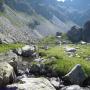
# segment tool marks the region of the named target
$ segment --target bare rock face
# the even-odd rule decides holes
[[[70,80],[72,84],[82,85],[83,82],[86,78],[86,76],[83,70],[82,69],[81,65],[79,64],[77,64],[69,73],[65,75],[65,79],[66,78]]]
[[[0,62],[0,86],[2,86],[6,85],[15,81],[16,75],[15,76],[14,70],[12,66],[6,62],[2,62],[1,64]]]
[[[56,90],[47,79],[43,78],[23,78],[23,80],[22,78],[20,82],[23,82],[21,83],[9,85],[6,87],[11,88],[12,88],[16,87],[17,89],[18,90]]]

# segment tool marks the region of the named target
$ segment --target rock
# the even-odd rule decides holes
[[[18,70],[18,76],[21,76],[26,73],[22,70]]]
[[[22,52],[22,49],[20,48],[16,49],[13,49],[13,52],[20,56],[21,56]]]
[[[2,86],[6,85],[15,81],[16,77],[14,70],[12,66],[6,62],[1,62],[0,65],[0,86]]]
[[[84,24],[82,33],[83,41],[88,42],[90,43],[90,20],[88,21]]]
[[[53,86],[57,89],[59,89],[61,83],[59,78],[52,77],[54,78],[50,78],[50,81]]]
[[[47,61],[46,59],[42,58],[38,57],[40,58],[36,58],[34,61],[36,62],[43,63]]]
[[[84,81],[82,86],[87,87],[85,86],[90,86],[90,77],[87,77]]]
[[[5,44],[14,43],[13,39],[10,38],[5,36],[6,35],[4,35],[0,33],[0,44]]]
[[[62,33],[60,32],[56,32],[56,37],[59,36],[61,37],[62,35]]]
[[[5,58],[6,56],[7,61],[13,60],[18,61],[18,56],[14,53],[13,52],[11,49],[10,51],[5,53]]]
[[[37,62],[42,62],[42,58],[38,58],[33,61]]]
[[[22,47],[22,50],[25,51],[32,50],[30,51],[35,51],[35,47],[32,45],[33,46],[28,45],[24,45],[26,46]]]
[[[18,49],[14,49],[13,52],[14,52],[18,55],[25,57],[36,57],[36,52],[35,54],[36,50],[36,47],[32,45],[30,46],[31,45],[26,45],[23,47]]]
[[[86,60],[90,61],[90,56],[88,56],[87,58],[86,56]]]
[[[73,53],[77,51],[75,50],[77,49],[73,48],[66,47],[65,51],[66,49],[66,52],[73,52]]]
[[[83,70],[82,69],[81,65],[79,64],[77,64],[69,73],[64,76],[64,78],[66,78],[70,80],[72,84],[82,85],[82,84],[86,78],[86,76]]]
[[[87,44],[87,42],[83,41],[81,41],[80,44],[83,45]]]
[[[5,53],[0,53],[0,61],[4,61],[3,60],[8,62],[12,60],[18,61],[18,57],[14,52],[13,54],[12,50],[9,51]]]
[[[41,65],[39,64],[33,64],[30,69],[30,73],[37,74],[39,75],[41,70]]]
[[[18,63],[18,56],[16,54],[11,51],[10,51],[5,54],[7,61],[13,68],[15,72],[16,73],[17,73],[18,65],[17,61]]]
[[[71,27],[71,28],[67,33],[67,35],[69,39],[70,40],[74,43],[76,43],[82,40],[82,28],[76,27],[78,26],[75,26]]]
[[[57,76],[57,73],[55,72],[56,71],[51,68],[49,68],[51,67],[44,64],[33,64],[30,68],[30,73],[31,73],[35,75],[42,75],[50,77],[52,76],[54,76],[52,77]]]
[[[17,90],[56,90],[47,79],[43,78],[25,78],[21,79],[20,83],[9,85],[6,87],[9,88],[17,87]]]
[[[50,49],[49,48],[49,46],[48,45],[44,45],[43,49],[44,48],[46,50]]]
[[[61,90],[87,90],[87,89],[84,89],[77,85],[67,86],[62,88]],[[88,90],[89,90],[89,89]]]
[[[26,78],[27,78],[27,75],[23,74],[22,76],[18,76],[16,79],[16,82],[19,82],[21,79]]]

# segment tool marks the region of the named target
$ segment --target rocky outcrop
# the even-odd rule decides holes
[[[90,21],[87,21],[84,26],[83,30],[82,34],[83,32],[83,40],[86,42],[90,42]]]
[[[78,27],[74,26],[68,31],[67,35],[70,40],[75,43],[81,41],[82,39],[82,29]]]
[[[47,79],[43,78],[24,78],[22,79],[21,79],[20,83],[16,84],[8,85],[7,87],[9,88],[14,87],[12,88],[16,87],[17,89],[18,90],[56,90]]]
[[[82,40],[86,42],[90,42],[90,21],[88,21],[84,24],[83,28],[81,28],[74,26],[68,31],[67,35],[69,39],[70,40],[74,43],[76,43],[82,41]]]
[[[86,76],[83,70],[82,69],[81,65],[79,64],[77,64],[69,73],[64,76],[64,78],[66,78],[71,81],[72,84],[82,85],[84,81],[86,78]]]
[[[3,63],[0,63],[0,86],[2,86],[6,85],[15,81],[16,77],[13,67],[9,64],[5,62],[1,62]]]

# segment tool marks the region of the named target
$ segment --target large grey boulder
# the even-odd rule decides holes
[[[90,90],[90,88],[83,88],[77,85],[73,85],[71,86],[67,86],[62,88],[61,90]]]
[[[13,50],[10,51],[6,53],[5,54],[5,58],[8,63],[12,66],[16,74],[17,72],[19,59],[18,56],[14,53],[11,51]]]
[[[22,56],[28,57],[32,57],[32,56],[35,51],[35,47],[34,46],[26,45],[23,47],[22,48]]]
[[[50,77],[50,81],[53,86],[57,89],[59,89],[61,82],[59,78],[52,77],[51,79]]]
[[[11,51],[13,50],[11,50],[5,53],[0,53],[0,62],[4,62],[3,61],[7,62],[13,67],[15,72],[17,71],[17,66],[18,68],[17,62],[20,61],[17,55],[16,54]]]
[[[67,35],[69,39],[70,40],[75,43],[76,43],[82,40],[82,28],[76,27],[78,26],[75,26],[71,27],[71,28],[67,33]]]
[[[64,78],[66,78],[70,80],[72,84],[74,84],[81,85],[86,78],[86,76],[80,64],[77,64],[69,73],[64,76]]]
[[[31,45],[25,45],[24,47],[17,49],[16,49],[12,51],[18,55],[25,57],[34,57],[35,56],[36,48],[35,46]]]
[[[22,83],[20,83],[9,85],[6,87],[11,88],[12,88],[16,87],[17,89],[18,90],[57,90],[50,84],[52,83],[48,82],[50,81],[44,78],[23,78],[23,80],[22,78],[20,82]]]
[[[0,86],[2,86],[6,85],[15,81],[16,77],[14,70],[12,66],[6,62],[1,62],[0,65]]]

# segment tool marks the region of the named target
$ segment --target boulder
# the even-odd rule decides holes
[[[16,49],[13,49],[13,52],[20,56],[21,56],[22,52],[22,49],[20,48]]]
[[[59,89],[61,82],[59,78],[52,77],[51,79],[50,77],[50,81],[53,86],[57,89]]]
[[[33,74],[38,76],[43,75],[49,77],[53,77],[57,76],[57,74],[55,70],[49,66],[44,64],[33,64],[29,69],[31,70],[29,72]]]
[[[77,64],[69,73],[64,76],[64,78],[66,78],[71,81],[72,84],[82,85],[84,81],[86,78],[86,76],[80,64]]]
[[[30,68],[30,73],[32,73],[36,75],[37,73],[39,76],[41,69],[42,69],[40,64],[33,64]]]
[[[73,85],[71,86],[67,86],[62,88],[61,90],[90,90],[88,89],[84,89],[82,88],[78,85]]]
[[[80,44],[83,45],[87,44],[87,42],[83,41],[81,41]]]
[[[6,53],[5,56],[7,61],[13,68],[15,72],[16,73],[17,73],[18,65],[18,60],[19,60],[17,55],[11,51],[10,51]]]
[[[66,52],[74,52],[72,53],[76,52],[76,49],[74,48],[67,47],[65,48]]]
[[[29,45],[25,45],[24,47],[17,49],[15,49],[12,51],[18,55],[25,57],[33,57],[37,54],[35,53],[36,51],[36,47],[32,45],[31,46]]]
[[[67,33],[67,35],[70,41],[72,41],[74,43],[80,42],[82,39],[82,28],[76,27],[78,26],[75,26],[71,27],[71,28]]]
[[[6,85],[15,81],[16,77],[14,70],[12,66],[6,62],[1,62],[0,65],[0,86],[2,86]]]
[[[17,89],[18,90],[57,90],[51,85],[50,81],[46,80],[48,79],[42,78],[23,78],[23,80],[22,78],[20,82],[16,84],[8,85],[7,88],[12,88],[16,87]]]
[[[90,20],[86,22],[83,27],[82,35],[83,41],[90,43]]]

